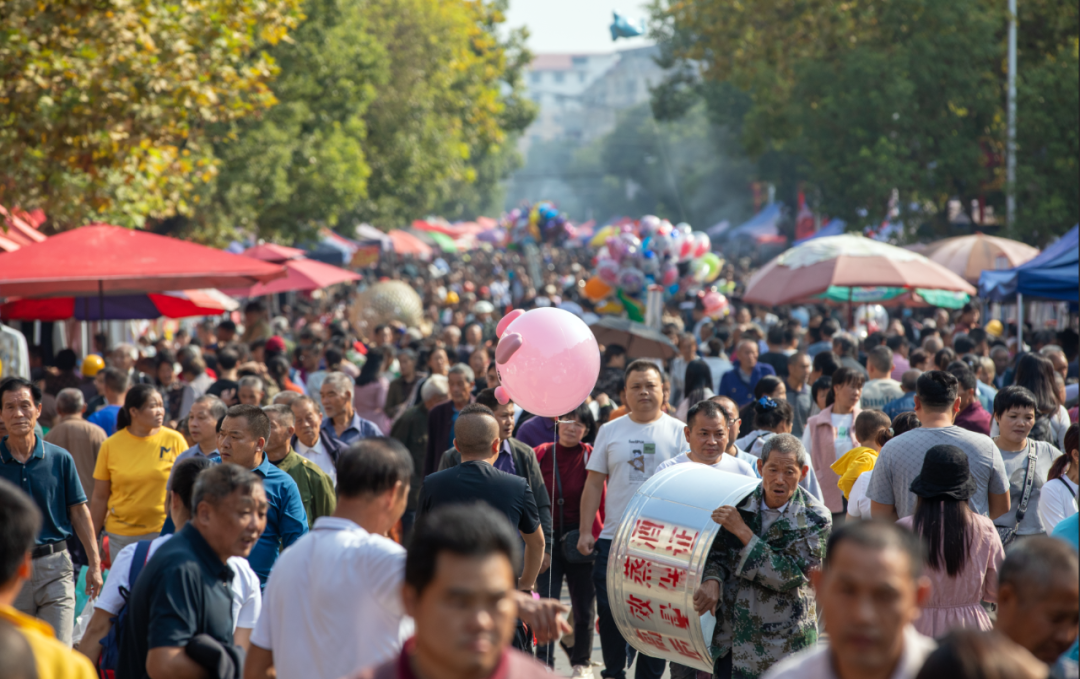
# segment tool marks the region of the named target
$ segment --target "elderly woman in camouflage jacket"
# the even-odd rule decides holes
[[[814,644],[817,640],[816,607],[809,577],[810,571],[821,566],[831,528],[831,512],[797,485],[808,470],[808,456],[799,439],[784,433],[769,440],[758,463],[763,483],[735,507],[725,506],[713,511],[712,518],[724,528],[715,539],[705,568],[703,584],[695,594],[695,607],[700,611],[711,610],[722,597],[713,644],[716,667],[715,678],[756,679],[778,660]]]

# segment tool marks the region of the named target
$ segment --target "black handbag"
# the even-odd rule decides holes
[[[553,443],[552,454],[552,467],[558,495],[556,502],[558,506],[559,516],[559,530],[562,535],[559,546],[564,560],[568,563],[574,564],[595,562],[596,556],[596,551],[587,555],[582,553],[576,548],[580,535],[580,531],[576,529],[564,533],[564,501],[561,484],[561,479],[558,468],[555,445]]]

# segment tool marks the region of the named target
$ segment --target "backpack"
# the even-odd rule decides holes
[[[124,605],[118,613],[109,620],[113,624],[106,636],[99,642],[103,647],[97,661],[97,671],[100,679],[115,679],[120,656],[120,647],[122,630],[126,620],[127,604],[131,592],[134,588],[136,581],[148,558],[151,540],[138,541],[129,569],[128,588],[121,588],[120,592],[125,601]]]
[[[1050,417],[1041,413],[1036,413],[1036,418],[1035,423],[1032,429],[1029,433],[1028,437],[1033,440],[1046,442],[1054,446],[1058,446],[1058,439],[1054,432]]]

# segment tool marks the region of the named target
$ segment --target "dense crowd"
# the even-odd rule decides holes
[[[402,280],[421,295],[424,312],[418,322],[359,325],[349,311],[358,290],[338,289],[272,306],[251,300],[238,318],[205,319],[172,335],[113,345],[101,334],[87,355],[30,348],[31,379],[7,378],[0,393],[0,677],[267,677],[471,679],[541,677],[564,654],[575,678],[593,677],[593,636],[599,634],[604,677],[698,678],[710,673],[662,659],[686,650],[653,632],[647,611],[631,646],[617,622],[607,575],[614,540],[633,495],[652,475],[678,465],[703,465],[761,482],[737,505],[716,507],[711,519],[721,527],[692,582],[695,613],[717,615],[710,651],[714,677],[1075,677],[1080,606],[1077,497],[1080,478],[1076,328],[1026,330],[1019,344],[1015,325],[981,319],[979,306],[898,313],[882,329],[849,322],[844,308],[813,305],[767,309],[738,303],[745,268],[732,264],[723,273],[734,290],[728,314],[710,317],[700,297],[679,295],[663,308],[661,332],[672,342],[671,357],[632,355],[618,342],[601,346],[602,366],[589,400],[560,417],[540,417],[496,396],[496,323],[509,308],[558,307],[587,318],[596,308],[581,292],[590,269],[584,254],[556,249],[534,256],[480,251],[448,261],[380,263],[367,277]],[[612,571],[648,587],[659,574],[634,572],[627,561]],[[565,581],[571,606],[560,605]]]

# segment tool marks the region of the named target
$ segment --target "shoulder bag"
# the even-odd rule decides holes
[[[1015,525],[1008,527],[996,526],[1002,545],[1006,548],[1015,541],[1018,528],[1025,515],[1035,479],[1035,472],[1038,450],[1036,442],[1029,439],[1028,444],[1029,449],[1027,466],[1021,500],[1015,515]]]

